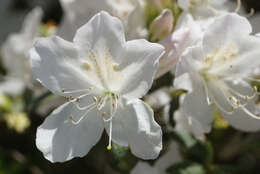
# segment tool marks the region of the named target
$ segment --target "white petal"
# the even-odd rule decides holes
[[[54,93],[61,95],[66,95],[62,91],[64,88],[66,91],[70,91],[82,89],[87,89],[97,85],[96,82],[91,81],[87,74],[82,70],[77,50],[72,43],[66,41],[58,37],[54,36],[49,38],[42,38],[37,40],[35,44],[33,49],[30,50],[31,64],[33,74],[36,79],[40,81],[43,85]]]
[[[22,27],[22,31],[21,32],[27,37],[32,40],[39,34],[39,30],[42,16],[43,16],[43,12],[41,8],[40,7],[36,7],[27,15]]]
[[[110,16],[107,12],[101,11],[101,12],[97,14],[90,19],[87,24],[83,25],[82,27],[78,29],[74,38],[74,42],[78,45],[84,50],[88,51],[89,50],[100,50],[108,49],[114,59],[117,59],[120,52],[119,50],[122,50],[122,48],[125,43],[125,38],[123,24],[118,18]]]
[[[147,38],[148,34],[148,32],[146,26],[146,5],[146,1],[142,0],[137,0],[137,4],[135,8],[129,15],[127,20],[126,29],[126,34],[127,40],[146,38]]]
[[[9,95],[13,95],[15,96],[21,94],[25,88],[25,83],[22,81],[18,79],[9,79],[0,83],[0,93],[8,94]]]
[[[131,41],[127,41],[124,52],[121,54],[122,60],[120,65],[120,69],[122,69],[123,78],[122,80],[120,89],[121,93],[128,97],[133,98],[139,98],[143,96],[150,89],[156,72],[158,67],[158,63],[159,59],[164,52],[164,48],[160,45],[155,43],[151,43],[145,40],[135,40]]]
[[[209,54],[213,53],[214,52],[219,48],[227,43],[227,42],[232,41],[233,38],[244,36],[249,34],[252,32],[252,28],[248,20],[244,17],[242,17],[234,13],[230,13],[216,18],[214,21],[205,32],[204,38],[203,39],[203,43],[204,51]]]
[[[196,83],[193,83],[193,90],[192,92],[187,94],[184,99],[181,107],[183,107],[183,113],[188,117],[192,117],[192,119],[197,120],[201,126],[203,131],[203,132],[208,133],[211,129],[211,124],[213,120],[213,106],[208,104],[207,97],[204,85],[203,86],[203,82],[200,81]],[[195,127],[199,124],[195,123],[194,124]]]
[[[136,166],[134,167],[130,173],[131,174],[159,174],[160,172],[154,167],[153,167],[147,163],[145,162],[138,162]]]
[[[69,160],[75,157],[81,157],[85,156],[94,145],[98,142],[101,137],[104,128],[103,124],[102,115],[97,115],[97,111],[94,110],[89,112],[87,116],[77,125],[74,125],[69,118],[70,114],[74,116],[77,121],[85,112],[78,110],[73,103],[66,103],[55,110],[49,115],[41,126],[37,128],[36,142],[37,148],[42,151],[46,159],[52,162],[61,162]]]
[[[174,86],[175,89],[183,89],[187,90],[191,92],[192,89],[195,83],[195,86],[200,85],[199,83],[203,83],[199,73],[198,74],[198,69],[202,66],[200,61],[198,61],[204,57],[204,55],[202,51],[202,47],[200,46],[195,46],[193,47],[188,47],[184,53],[183,53],[181,58],[179,62],[177,63],[175,75]]]
[[[184,10],[187,11],[189,8],[190,4],[190,0],[178,0],[178,6]]]
[[[166,51],[162,58],[160,58],[159,66],[158,70],[156,74],[156,78],[160,77],[161,76],[167,72],[175,68],[175,66],[179,60],[180,57],[183,52],[186,48],[191,42],[189,39],[190,33],[190,32],[187,28],[183,28],[176,31],[171,35],[159,42],[161,44],[165,47]]]
[[[173,141],[173,142],[170,143],[167,150],[165,154],[160,157],[156,162],[154,166],[155,167],[156,167],[158,171],[165,173],[166,173],[167,168],[171,166],[171,165],[181,161],[182,159],[177,143]]]
[[[229,62],[220,67],[212,69],[215,71],[222,75],[241,77],[241,75],[247,74],[251,72],[256,68],[260,67],[260,59],[257,58],[260,57],[260,52],[259,48],[260,42],[260,38],[256,36],[252,36],[246,35],[248,36],[242,36],[234,38],[232,38],[233,42],[234,42],[238,49],[238,52],[236,56]],[[233,66],[232,67],[232,68],[229,67]]]
[[[175,128],[176,130],[181,132],[182,131],[187,131],[194,135],[196,138],[203,141],[205,138],[205,134],[204,136],[205,131],[204,131],[202,126],[199,121],[195,120],[195,118],[191,116],[186,116],[182,108],[181,108],[174,113],[174,118],[176,122],[176,126]]]
[[[256,131],[260,130],[260,120],[258,119],[253,118],[248,115],[241,109],[236,109],[232,115],[224,114],[226,113],[221,112],[224,117],[233,127],[243,131]],[[229,84],[232,88],[241,94],[244,95],[252,96],[254,92],[253,92],[252,88],[247,82],[241,81],[235,81],[237,82],[229,83]],[[248,110],[254,114],[259,114],[259,106],[255,104],[255,99],[249,101],[246,107]],[[245,102],[241,100],[241,104],[243,102]]]
[[[121,103],[116,114],[118,120],[113,126],[117,126],[116,124],[121,122],[121,126],[119,131],[122,131],[122,133],[115,133],[116,137],[113,138],[114,135],[112,133],[112,138],[117,142],[126,142],[125,137],[126,135],[132,153],[138,157],[144,159],[156,159],[159,154],[162,148],[162,132],[160,127],[155,121],[153,112],[151,108],[140,100],[138,99],[130,101],[123,98]]]

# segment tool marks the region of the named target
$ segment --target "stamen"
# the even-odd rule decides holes
[[[93,97],[94,103],[98,104],[97,103],[97,101],[98,101],[96,96]]]
[[[71,96],[69,96],[69,100],[71,101],[75,99]]]
[[[112,148],[111,144],[112,140],[112,120],[110,121],[109,130],[109,145],[107,146],[107,150],[111,150]]]
[[[238,13],[241,8],[241,0],[237,0],[237,6],[234,12]]]
[[[78,125],[81,121],[82,120],[84,119],[91,110],[95,108],[95,106],[93,106],[89,108],[83,116],[81,116],[81,118],[77,121],[73,120],[75,119],[73,118],[72,122],[74,125]]]
[[[205,90],[206,95],[207,99],[206,97],[207,101],[208,105],[214,104],[212,103],[214,102],[210,99],[209,94],[208,88],[207,85],[203,79],[203,82]]]
[[[248,13],[245,17],[247,18],[252,17],[255,13],[255,9],[253,8],[251,8],[249,14]]]
[[[89,87],[91,88],[77,90],[67,91],[66,90],[64,87],[61,91],[63,92],[61,93],[67,94],[76,93],[89,91],[93,89],[93,87]]]
[[[102,115],[103,119],[105,119],[107,115],[106,112],[103,112]]]
[[[85,62],[82,64],[82,65],[84,69],[89,70],[91,67],[89,63]]]
[[[115,64],[113,65],[112,66],[113,70],[118,71],[119,69],[119,65]]]
[[[72,121],[76,121],[75,120],[73,115],[69,115],[69,117]]]
[[[231,105],[232,109],[231,107],[232,111],[227,111],[214,99],[215,102],[214,102],[219,109],[225,113],[229,115],[233,114],[233,111],[236,109],[232,106]]]
[[[95,105],[97,104],[93,103],[87,106],[83,107],[82,107],[77,104],[75,104],[78,110],[85,110],[93,106],[97,106]]]
[[[244,107],[242,107],[243,111],[247,114],[253,118],[258,119],[260,120],[260,116],[259,118],[258,114],[254,114]]]

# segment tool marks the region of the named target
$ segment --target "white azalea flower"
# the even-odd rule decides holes
[[[3,63],[8,71],[8,77],[5,81],[1,83],[0,87],[0,91],[6,93],[15,95],[20,93],[24,88],[26,84],[30,84],[31,78],[31,72],[29,64],[28,53],[29,49],[32,47],[34,40],[39,34],[39,29],[42,16],[42,10],[39,8],[35,8],[27,15],[23,24],[21,31],[17,33],[9,35],[2,47],[2,51]]]
[[[201,124],[204,132],[209,132],[211,127],[210,125],[213,119],[213,106],[216,106],[226,120],[234,127],[246,131],[255,131],[260,129],[260,121],[256,111],[254,102],[257,91],[256,87],[252,88],[247,82],[248,78],[247,76],[254,68],[258,67],[260,63],[258,58],[260,55],[259,47],[260,43],[260,39],[254,36],[249,35],[252,30],[251,26],[247,19],[232,13],[216,18],[205,32],[202,43],[188,49],[183,55],[177,66],[175,83],[175,88],[180,88],[185,89],[189,92],[186,96],[183,102],[183,109],[186,116],[191,116]]]
[[[174,112],[174,119],[176,122],[176,124],[175,129],[180,132],[185,131],[187,131],[194,135],[196,138],[202,141],[206,140],[205,139],[205,137],[203,129],[201,123],[195,118],[191,115],[185,115],[186,113],[184,110],[183,106],[183,102],[185,97],[185,95],[182,95],[179,100],[180,106],[178,110]]]
[[[152,43],[142,40],[125,41],[123,25],[119,19],[111,16],[107,12],[102,12],[97,14],[85,25],[80,28],[77,32],[72,43],[55,36],[48,38],[43,38],[38,40],[30,52],[32,70],[34,75],[43,85],[56,94],[68,97],[69,102],[61,106],[52,113],[37,130],[36,144],[47,159],[53,162],[59,162],[69,160],[75,157],[81,157],[87,154],[90,149],[97,143],[100,138],[105,127],[109,137],[108,150],[111,150],[111,141],[123,146],[129,146],[133,154],[143,159],[153,159],[157,157],[162,147],[162,134],[160,126],[154,121],[152,109],[139,99],[145,95],[151,86],[158,64],[158,60],[163,51],[163,47],[158,44]]]
[[[173,142],[169,145],[169,148],[167,152],[158,159],[154,165],[155,166],[152,166],[145,162],[138,162],[136,166],[134,167],[130,173],[131,174],[166,174],[166,169],[171,165],[182,160],[182,158],[179,152],[178,146],[177,143]]]
[[[226,0],[178,0],[178,3],[179,7],[183,9],[185,13],[186,12],[190,13],[195,17],[203,18],[207,18],[210,16],[215,16],[227,11],[225,4],[228,1]]]
[[[79,27],[80,27],[84,24],[89,21],[89,19],[95,15],[97,13],[102,10],[104,10],[108,12],[114,16],[119,17],[125,24],[127,20],[129,15],[134,9],[137,4],[136,0],[81,0],[60,0],[62,6],[64,10],[65,14],[63,21],[60,28],[58,30],[58,35],[66,39],[71,41],[73,39],[73,35]]]

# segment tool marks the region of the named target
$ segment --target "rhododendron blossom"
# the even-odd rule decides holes
[[[41,38],[35,43],[34,48],[30,51],[32,71],[34,75],[43,85],[54,93],[60,95],[67,97],[69,101],[55,110],[44,122],[38,129],[36,141],[37,146],[43,153],[47,159],[53,162],[59,162],[69,160],[75,157],[81,157],[87,154],[90,149],[96,144],[101,137],[104,128],[109,135],[108,150],[112,148],[111,142],[124,146],[129,146],[133,154],[143,159],[153,159],[157,157],[162,147],[162,134],[160,126],[155,122],[152,109],[139,99],[145,95],[152,85],[153,79],[158,66],[158,60],[164,51],[163,47],[155,43],[150,43],[144,40],[134,40],[126,42],[125,39],[123,25],[119,19],[111,16],[105,12],[101,12],[92,17],[89,22],[78,29],[76,34],[72,43],[55,36],[48,38]]]
[[[251,79],[249,75],[252,70],[259,67],[260,63],[259,59],[260,55],[259,47],[260,43],[260,38],[250,35],[252,29],[250,24],[247,19],[236,14],[232,13],[215,18],[205,31],[202,42],[186,50],[177,66],[175,84],[176,88],[186,89],[188,93],[185,97],[182,106],[186,116],[191,116],[201,124],[203,132],[209,132],[213,118],[213,106],[217,107],[219,111],[228,122],[234,127],[246,131],[255,131],[260,129],[260,117],[255,105],[256,97],[258,93],[256,87],[251,87],[247,80]]]

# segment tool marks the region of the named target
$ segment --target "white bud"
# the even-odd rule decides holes
[[[171,32],[173,28],[174,18],[171,10],[167,9],[164,9],[159,16],[155,18],[153,22],[151,23],[150,27],[150,31],[152,35],[152,36],[151,40],[153,41],[160,40],[169,35]]]

